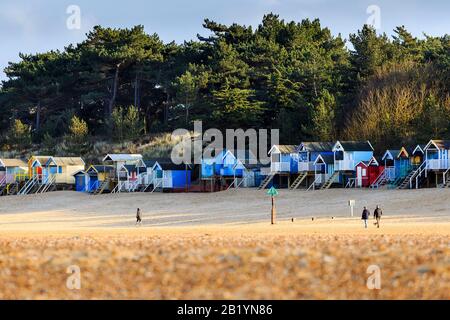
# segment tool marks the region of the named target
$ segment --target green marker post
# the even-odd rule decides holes
[[[271,223],[273,226],[276,222],[276,217],[275,200],[275,196],[277,196],[279,194],[277,190],[273,187],[272,187],[268,190],[267,194],[271,196],[272,205],[271,212]]]

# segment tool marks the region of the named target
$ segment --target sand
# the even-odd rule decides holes
[[[434,189],[404,191],[390,190],[335,190],[311,192],[282,190],[276,200],[278,225],[270,226],[270,199],[264,192],[242,189],[213,194],[126,194],[93,196],[71,192],[57,192],[40,195],[0,197],[0,299],[450,299],[450,190]],[[368,230],[364,229],[359,216],[363,205],[373,209],[376,204],[382,205],[384,212],[381,228],[377,229],[371,222]],[[66,284],[70,265],[80,268],[81,290],[70,290]],[[371,266],[380,269],[381,290],[369,290],[366,282],[371,275],[366,270]],[[134,223],[135,210],[139,206],[144,214],[144,226],[136,227]],[[351,217],[347,202],[351,199],[356,200],[355,217]]]

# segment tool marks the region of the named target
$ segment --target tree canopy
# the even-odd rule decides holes
[[[19,54],[18,62],[10,62],[5,71],[7,78],[0,87],[0,130],[1,144],[7,144],[12,129],[17,128],[16,120],[31,128],[33,143],[42,143],[45,137],[63,137],[69,135],[74,117],[86,124],[90,135],[106,140],[113,139],[118,115],[132,114],[139,126],[133,134],[164,132],[180,127],[190,128],[194,120],[202,119],[204,128],[280,128],[283,143],[298,143],[305,140],[370,139],[381,148],[388,144],[419,142],[432,138],[450,138],[450,36],[415,38],[402,25],[396,28],[391,38],[366,25],[349,37],[350,44],[340,36],[335,36],[316,19],[289,23],[272,14],[267,14],[256,28],[235,24],[228,26],[206,19],[203,25],[208,36],[198,35],[198,40],[180,44],[163,42],[156,34],[147,34],[142,26],[120,29],[96,26],[80,44],[67,46],[64,50],[33,54]]]

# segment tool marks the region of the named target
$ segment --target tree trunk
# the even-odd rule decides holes
[[[119,71],[120,65],[119,63],[116,67],[113,83],[112,94],[112,96],[109,102],[108,111],[108,116],[111,116],[112,113],[114,108],[117,95],[118,82],[119,76]]]
[[[186,115],[185,124],[188,125],[189,121],[189,107],[188,100],[186,97],[185,102]]]
[[[169,101],[170,97],[168,92],[166,95],[166,103],[164,109],[164,124],[167,125],[168,121],[169,104]]]
[[[134,91],[134,105],[138,110],[139,112],[139,104],[138,100],[139,90],[139,83],[138,74],[137,72],[135,76]]]
[[[36,121],[35,126],[36,132],[39,132],[40,128],[40,124],[41,110],[41,102],[39,101],[37,105],[36,117]]]

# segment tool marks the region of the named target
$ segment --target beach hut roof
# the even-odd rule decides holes
[[[26,167],[28,166],[26,162],[22,160],[18,159],[0,159],[0,166],[5,167]]]
[[[322,163],[325,164],[334,164],[334,156],[332,155],[326,155],[320,154],[316,159],[314,162],[314,164]]]
[[[370,165],[370,161],[361,161],[356,165],[359,166],[361,164],[365,166],[366,167],[368,167]]]
[[[169,163],[165,162],[161,163],[158,162],[162,170],[166,171],[172,170],[177,171],[186,170],[186,165],[184,164],[176,164],[171,162]],[[187,169],[189,170],[191,169],[190,165],[187,165]]]
[[[124,169],[129,173],[135,171],[137,171],[137,167],[133,165],[123,165],[120,170]]]
[[[409,153],[408,148],[404,147],[402,147],[398,152],[396,156],[397,160],[398,159],[402,156],[403,153],[406,157],[409,157]]]
[[[373,157],[376,161],[379,166],[383,161],[382,162],[382,157],[381,155],[377,155]]]
[[[262,163],[258,162],[244,162],[238,159],[238,160],[234,166],[233,165],[233,169],[235,169],[239,167],[243,168],[247,170],[256,170],[261,168],[265,166]],[[271,164],[267,165],[270,166],[270,165]]]
[[[392,160],[399,154],[400,150],[396,150],[388,149],[385,153],[382,158],[383,161],[387,159],[390,160]]]
[[[138,154],[109,154],[104,157],[103,162],[110,161],[114,162],[127,161],[138,161],[143,159],[142,155]]]
[[[31,159],[32,161],[33,159],[32,164],[33,164],[37,161],[41,165],[45,165],[51,157],[52,156],[32,156]]]
[[[298,151],[317,152],[323,152],[332,151],[334,146],[334,142],[302,142],[298,148]]]
[[[113,166],[97,165],[91,165],[87,171],[87,173],[94,171],[98,173],[105,173],[110,172],[114,170],[114,168]]]
[[[154,166],[154,164],[159,160],[157,159],[150,159],[146,160],[143,160],[143,162],[145,165],[145,167],[150,168]]]
[[[52,162],[54,165],[61,166],[83,166],[86,164],[85,163],[81,157],[50,157],[48,161],[46,162],[46,166],[50,165]]]
[[[186,169],[186,165],[184,164],[176,164],[172,162],[171,158],[162,158],[158,160],[157,160],[154,165],[153,167],[154,169],[157,165],[158,166],[163,170],[184,170]],[[187,168],[190,169],[191,169],[191,165],[188,165]]]
[[[429,149],[433,146],[439,150],[449,150],[450,148],[450,140],[432,140],[425,146],[424,150],[428,150]]]
[[[377,157],[373,157],[368,161],[361,161],[356,165],[362,164],[367,167],[368,167],[372,165],[380,166],[379,165],[379,163],[377,159],[375,158]]]
[[[270,149],[269,154],[275,152],[283,154],[290,154],[297,153],[297,146],[293,145],[275,145]]]
[[[342,148],[342,151],[353,152],[362,151],[360,152],[369,151],[374,151],[373,147],[369,141],[337,141],[333,147],[333,151],[336,151],[339,146],[343,147]]]
[[[72,176],[79,176],[84,175],[87,173],[83,170],[78,170],[80,171],[76,171],[73,175],[72,173]]]
[[[418,152],[424,153],[424,148],[425,150],[426,145],[421,144],[417,145],[412,151],[412,154],[416,154],[414,153]]]

